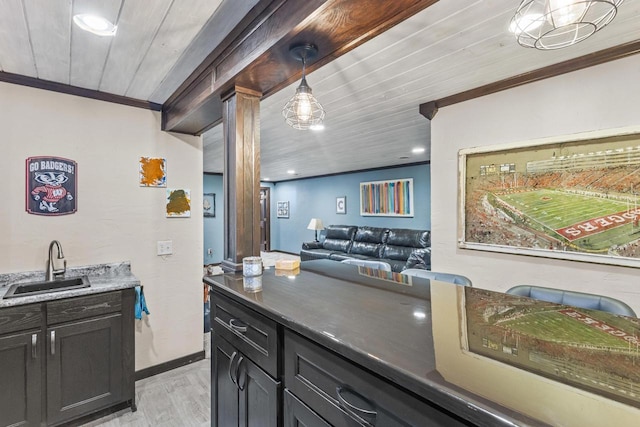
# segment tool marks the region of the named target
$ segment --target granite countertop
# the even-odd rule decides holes
[[[240,274],[228,274],[204,277],[204,281],[212,285],[214,290],[242,302],[258,312],[375,372],[396,384],[463,417],[477,425],[530,426],[544,424],[447,383],[436,370],[432,331],[431,305],[428,280],[374,270],[373,277],[367,276],[372,270],[324,260],[304,261],[299,274],[293,275],[268,269],[258,278],[245,278]],[[256,280],[261,287],[259,292],[255,292]]]
[[[11,284],[45,281],[45,271],[36,271],[0,274],[0,308],[35,303],[52,300],[67,298],[130,288],[140,285],[140,281],[131,272],[130,262],[120,262],[74,267],[67,268],[64,278],[70,278],[86,276],[89,280],[90,286],[86,288],[67,290],[7,299],[3,299]]]

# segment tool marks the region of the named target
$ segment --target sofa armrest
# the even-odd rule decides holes
[[[314,242],[303,242],[302,247],[302,249],[308,250],[317,249],[322,249],[323,247],[322,243],[320,242],[312,241]]]

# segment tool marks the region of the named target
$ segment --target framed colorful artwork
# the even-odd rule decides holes
[[[360,183],[360,216],[381,216],[410,217],[414,217],[413,200],[413,178],[381,181],[364,182]]]

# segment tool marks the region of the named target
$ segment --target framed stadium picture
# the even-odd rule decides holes
[[[505,145],[464,149],[459,152],[459,209],[458,246],[462,248],[640,267],[640,128],[628,128],[624,130],[591,132],[562,138],[557,137]]]

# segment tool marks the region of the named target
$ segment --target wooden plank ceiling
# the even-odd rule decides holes
[[[368,0],[361,2],[330,0],[54,0],[2,0],[0,10],[0,80],[15,81],[22,76],[44,82],[160,104],[180,98],[173,95],[184,82],[193,83],[229,44],[229,35],[242,35],[235,25],[270,5],[286,2],[298,8],[316,7],[317,12],[301,20],[299,26],[287,27],[263,57],[247,50],[244,65],[252,65],[247,72],[227,68],[229,75],[246,85],[259,85],[266,95],[261,103],[261,176],[275,181],[356,170],[429,161],[429,121],[419,114],[420,103],[451,97],[456,94],[616,46],[640,40],[640,2],[627,0],[622,4],[614,21],[589,39],[567,49],[545,52],[519,47],[507,28],[519,0],[453,0],[439,1],[365,43],[357,34],[337,48],[330,43],[332,34],[339,39],[342,29],[356,26],[368,16],[344,12],[358,2],[380,15],[380,8],[393,15],[395,2]],[[299,64],[287,57],[287,49],[301,31],[307,41],[318,44],[323,57],[310,67],[308,82],[327,112],[326,128],[322,133],[297,131],[286,125],[280,111],[298,86]],[[82,31],[72,24],[73,13],[96,12],[119,24],[116,38],[102,38]],[[222,172],[222,135],[219,126],[204,134],[204,171]],[[262,86],[266,69],[276,72],[269,87]],[[423,154],[411,154],[412,147],[425,147]],[[293,176],[286,173],[287,169],[297,170]],[[339,7],[323,9],[324,3]],[[346,24],[339,28],[340,16]],[[415,1],[423,6],[432,2]]]
[[[587,40],[566,49],[544,52],[520,47],[508,30],[509,22],[519,2],[511,0],[448,0],[438,2],[345,55],[309,74],[307,79],[315,95],[327,112],[325,130],[320,132],[294,130],[285,124],[281,114],[282,108],[295,91],[298,81],[261,101],[261,178],[276,181],[426,161],[430,158],[430,123],[419,112],[419,104],[440,99],[487,84],[640,39],[640,2],[624,2],[610,25]],[[218,172],[222,170],[221,129],[215,128],[204,134],[205,152],[205,171]],[[410,151],[417,146],[427,148],[424,154],[414,154]],[[522,104],[513,106],[528,114],[524,99]],[[293,176],[286,173],[289,169],[297,171]],[[597,108],[597,95],[594,93],[594,108]],[[455,159],[451,159],[451,166],[456,167]]]

